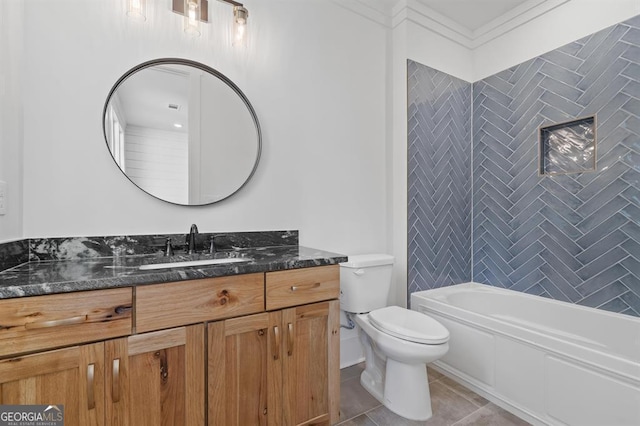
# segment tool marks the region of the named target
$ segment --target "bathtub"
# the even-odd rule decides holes
[[[411,309],[424,313],[440,321],[450,332],[449,352],[434,364],[436,369],[531,423],[543,425],[610,426],[640,426],[640,319],[476,283],[465,283],[432,290],[416,292],[411,295]]]

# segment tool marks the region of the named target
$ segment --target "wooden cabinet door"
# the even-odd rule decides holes
[[[64,424],[68,426],[91,426],[104,424],[104,343],[96,343],[19,357],[0,360],[0,405],[27,405],[35,404],[64,406]]]
[[[283,361],[282,365],[283,385],[283,425],[325,425],[338,423],[339,413],[339,302],[335,300],[282,310],[283,342]]]
[[[276,345],[269,334],[270,318],[268,312],[208,324],[208,422],[210,426],[233,426],[279,424],[270,420],[282,408],[268,405],[268,394],[274,391],[280,393],[279,387],[272,389],[271,384],[281,382],[279,366],[274,370],[268,359]]]
[[[112,425],[141,426],[139,425],[162,426],[184,425],[189,426],[204,426],[205,388],[205,363],[204,324],[200,324],[135,335],[123,339],[107,342],[106,352],[107,374],[107,418]]]

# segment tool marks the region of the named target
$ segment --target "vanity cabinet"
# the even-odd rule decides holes
[[[279,391],[278,378],[269,362],[269,348],[274,346],[273,336],[268,335],[270,317],[268,312],[244,317],[209,323],[207,328],[208,338],[208,425],[257,425],[278,424],[268,419],[273,418],[268,399],[269,393]]]
[[[0,360],[0,404],[21,405],[25,404],[64,405],[65,426],[119,425],[123,426],[150,425],[204,425],[205,389],[205,367],[204,324],[137,335],[91,344]]]
[[[285,336],[282,343],[282,397],[283,417],[281,425],[326,425],[338,423],[339,414],[339,302],[334,300],[286,309],[282,311],[282,326]]]
[[[175,282],[155,285],[141,286],[136,289],[136,329],[137,333],[245,315],[264,311],[264,273],[249,274]]]
[[[43,404],[64,405],[65,426],[103,425],[105,418],[105,339],[132,334],[132,288],[123,288],[0,300],[0,404],[7,405]],[[101,341],[97,343],[82,344],[94,341]],[[19,354],[41,351],[27,355]]]
[[[100,426],[104,424],[105,403],[104,394],[104,343],[95,343],[0,360],[0,405],[25,405],[30,404],[47,405],[51,404],[64,405],[65,426]]]
[[[339,303],[336,299],[339,294],[339,271],[336,265],[302,270],[282,271],[266,274],[266,306],[273,311],[208,324],[208,390],[209,396],[208,425],[326,425],[338,423],[339,415]],[[292,308],[277,309],[288,306]]]
[[[19,354],[101,340],[132,334],[132,288],[120,288],[68,293],[0,300],[0,358],[14,354]]]
[[[339,413],[339,266],[318,267],[194,280],[125,288],[0,300],[0,404],[64,404],[66,426],[211,425],[326,425],[338,423]]]
[[[190,326],[134,335],[127,338],[113,340],[105,343],[106,363],[106,424],[127,426],[146,425],[204,425],[205,389],[205,365],[204,324]]]

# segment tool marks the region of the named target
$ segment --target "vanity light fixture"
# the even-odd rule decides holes
[[[173,12],[183,15],[185,17],[184,26],[184,31],[191,35],[196,36],[200,36],[200,22],[208,23],[208,0],[172,0],[172,8]],[[233,29],[232,42],[233,46],[242,46],[246,45],[247,39],[247,33],[248,11],[243,4],[232,0],[218,0],[233,6]],[[128,0],[131,1],[146,1],[144,0]]]
[[[127,16],[132,19],[137,21],[141,21],[141,22],[146,20],[146,0],[128,0],[127,5]]]

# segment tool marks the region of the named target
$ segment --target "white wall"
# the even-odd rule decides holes
[[[530,21],[473,50],[473,80],[468,81],[477,81],[569,43],[640,14],[640,0],[571,0],[535,19]]]
[[[221,2],[210,2],[213,18],[199,39],[190,39],[181,31],[182,18],[167,10],[169,2],[149,1],[148,20],[141,24],[127,20],[121,0],[96,1],[76,0],[30,0],[25,2],[24,191],[24,237],[172,232],[186,232],[190,223],[197,223],[201,231],[223,231],[299,229],[302,244],[341,252],[385,251],[386,236],[385,141],[387,29],[328,1],[257,1],[244,3],[250,11],[250,47],[245,51],[232,51],[222,33],[231,21],[231,8]],[[205,63],[227,75],[244,91],[256,110],[263,129],[263,157],[254,179],[242,191],[222,203],[192,209],[163,203],[141,192],[122,175],[108,154],[101,131],[102,109],[107,94],[119,76],[140,62],[159,57],[183,57]]]
[[[22,23],[23,5],[20,0],[5,0],[0,2],[0,180],[7,183],[6,202],[7,211],[5,215],[0,215],[0,242],[18,239],[22,238],[23,231],[22,226],[22,118],[21,100],[22,82],[21,74],[22,52]]]

